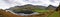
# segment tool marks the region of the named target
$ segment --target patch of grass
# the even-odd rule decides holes
[[[36,12],[48,12],[48,10],[33,10]]]
[[[57,12],[52,13],[54,14],[47,16],[50,17],[59,17],[59,13]]]
[[[60,17],[58,12],[54,12],[52,15],[48,15],[48,17]],[[48,10],[41,10],[37,9],[33,11],[38,12],[43,12],[41,13],[45,12],[48,12]]]

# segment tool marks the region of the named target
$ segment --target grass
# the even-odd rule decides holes
[[[60,17],[58,12],[54,12],[52,15],[48,15],[47,17]],[[45,12],[48,12],[48,10],[40,10],[38,9],[33,11],[38,12],[43,12],[41,13]]]
[[[60,17],[58,12],[55,11],[52,15],[48,15],[47,17]],[[48,12],[48,10],[38,10],[40,9],[34,11],[38,12],[42,12],[43,13],[44,12]]]
[[[36,12],[48,12],[48,10],[33,10]]]
[[[50,17],[59,17],[59,13],[57,12],[52,13],[54,14],[47,16]]]
[[[5,10],[0,10],[0,14],[3,14],[3,17],[21,17],[23,16],[18,16],[10,13],[8,12],[3,11]],[[54,12],[52,15],[48,15],[47,17],[60,17],[58,12]],[[34,10],[37,12],[48,12],[48,10]]]

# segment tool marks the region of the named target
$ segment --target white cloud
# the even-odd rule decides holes
[[[51,2],[51,5],[58,7],[59,3],[59,1],[55,0],[51,1],[53,0],[49,1]]]
[[[5,3],[5,2],[1,0],[0,3],[0,8],[3,9],[7,9],[7,8],[15,6],[17,4],[11,4]]]
[[[12,7],[16,5],[23,5],[28,4],[39,5],[48,6],[50,4],[56,6],[60,5],[59,4],[59,1],[57,0],[52,0],[54,1],[48,0],[4,0],[6,1],[1,0],[0,3],[0,8],[6,9],[7,8]]]

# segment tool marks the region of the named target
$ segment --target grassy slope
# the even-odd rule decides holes
[[[60,17],[58,12],[54,12],[52,15],[48,15],[48,17]],[[41,10],[38,9],[33,11],[37,12],[48,12],[48,10],[42,10]]]
[[[48,12],[48,10],[44,10],[36,9],[33,11],[38,12]]]
[[[58,12],[54,12],[53,14],[48,16],[49,17],[60,17]]]

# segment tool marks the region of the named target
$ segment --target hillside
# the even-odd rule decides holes
[[[52,6],[54,5],[49,5],[46,9],[50,10],[48,9],[54,9],[54,10],[58,7]]]
[[[0,17],[21,17],[23,16],[18,16],[13,14],[9,12],[5,12],[7,11],[5,10],[0,9]]]
[[[0,10],[0,17],[59,17],[59,13],[57,12],[52,13],[51,9],[50,12],[45,12],[41,14],[29,16],[22,16],[13,14],[8,11],[7,13],[6,10]]]
[[[59,14],[60,13],[60,10],[57,8],[59,12],[57,12],[54,10],[54,7],[52,8],[52,6],[49,6],[49,8],[52,8],[53,9],[45,10],[45,8],[43,9],[38,8],[41,7],[39,6],[39,7],[38,6],[37,7],[35,6],[30,5],[29,3],[28,5],[23,5],[23,6],[16,6],[11,8],[10,9],[2,10],[2,9],[0,9],[0,17],[60,17]],[[10,10],[15,12],[19,12],[20,13],[22,11],[25,13],[26,12],[26,13],[29,13],[33,11],[35,12],[39,12],[40,14],[36,14],[35,15],[33,14],[33,15],[28,15],[28,16],[21,16],[21,15],[16,15],[12,13],[9,11],[6,12],[6,10]],[[42,6],[41,6],[42,7]],[[28,12],[27,12],[28,11]]]

